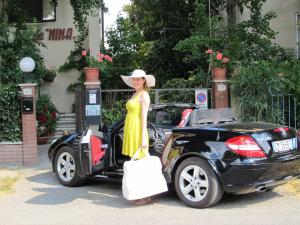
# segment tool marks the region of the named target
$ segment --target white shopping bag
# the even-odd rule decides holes
[[[122,182],[122,186],[123,194],[124,198],[128,200],[135,200],[140,199],[158,194],[164,192],[168,191],[167,183],[162,173],[162,166],[161,162],[159,158],[155,156],[150,156],[148,152],[147,156],[139,160],[136,159],[141,149],[140,147],[130,161],[126,161],[123,168],[124,174]]]

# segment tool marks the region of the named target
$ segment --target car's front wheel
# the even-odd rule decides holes
[[[187,205],[191,207],[199,208],[203,208],[208,207],[217,203],[221,199],[223,194],[223,190],[217,177],[211,167],[202,159],[198,157],[192,157],[184,160],[178,167],[175,174],[175,187],[177,194],[182,201]]]
[[[77,171],[77,167],[76,162],[74,158],[74,154],[72,149],[70,147],[64,146],[57,152],[54,165],[55,173],[60,183],[66,186],[72,187],[81,185],[83,183],[83,179],[81,178],[80,177]]]

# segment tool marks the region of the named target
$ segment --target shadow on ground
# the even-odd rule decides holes
[[[122,193],[121,184],[116,182],[100,181],[90,181],[84,186],[72,188],[62,186],[57,180],[53,172],[52,171],[42,172],[36,175],[28,177],[27,178],[30,182],[46,185],[46,187],[35,187],[31,190],[39,194],[25,202],[29,204],[44,205],[53,205],[66,204],[74,201],[78,199],[85,199],[94,204],[97,204],[115,208],[127,208],[140,207],[131,204],[123,198]],[[266,192],[266,193],[256,193],[244,195],[224,195],[223,199],[215,206],[213,206],[214,209],[245,208],[251,205],[260,203],[263,201],[267,201],[273,198],[282,196],[275,191]],[[174,191],[169,191],[169,192],[156,197],[154,201],[155,204],[159,204],[168,205],[174,207],[185,207],[183,203],[178,199]]]

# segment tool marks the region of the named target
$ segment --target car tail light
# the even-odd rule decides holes
[[[263,151],[259,146],[254,140],[254,139],[249,136],[243,135],[245,136],[239,136],[231,138],[226,141],[226,144],[230,150],[231,150],[237,154],[243,156],[250,158],[261,158],[266,157],[265,153]]]
[[[272,131],[274,132],[278,132],[289,131],[290,130],[289,127],[279,127],[281,128],[277,128]]]

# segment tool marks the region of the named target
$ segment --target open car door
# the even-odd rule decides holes
[[[107,145],[103,143],[103,132],[93,131],[90,129],[88,129],[81,138],[79,146],[80,146],[79,155],[81,165],[85,174],[88,175],[94,174],[101,171],[105,168],[106,162],[109,155],[107,152]]]

